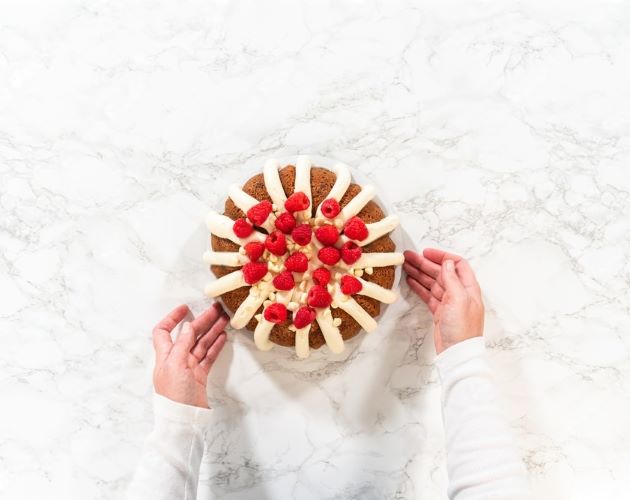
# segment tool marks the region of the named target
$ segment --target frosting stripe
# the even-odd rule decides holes
[[[357,277],[358,281],[362,284],[362,289],[358,294],[373,298],[381,302],[386,304],[390,304],[394,302],[397,298],[397,294],[393,291],[389,289],[383,287],[375,283],[370,282]]]
[[[273,343],[269,339],[270,334],[272,329],[273,329],[274,323],[267,321],[264,317],[259,320],[254,332],[254,340],[255,344],[259,350],[266,351],[270,350],[273,346]]]
[[[362,210],[365,206],[376,194],[374,186],[368,185],[361,190],[355,197],[351,199],[348,203],[342,210],[340,216],[343,221],[344,221],[357,214]]]
[[[366,239],[359,241],[354,241],[360,246],[364,246],[374,241],[384,235],[390,233],[399,223],[399,219],[397,215],[390,215],[377,222],[366,224],[369,233]],[[341,234],[340,240],[344,243],[350,240],[347,236]]]
[[[309,220],[312,209],[311,177],[310,175],[312,162],[309,157],[301,155],[297,159],[296,164],[295,183],[294,192],[303,192],[309,200],[310,204],[309,208],[299,213],[302,220]]]
[[[344,341],[338,328],[334,326],[332,314],[330,308],[316,309],[316,319],[319,325],[327,345],[332,353],[341,353],[344,349]]]
[[[266,188],[277,210],[283,210],[284,203],[287,198],[281,183],[278,170],[279,166],[279,161],[273,159],[266,162],[263,168],[263,175]]]
[[[397,265],[401,265],[404,261],[404,255],[399,252],[384,252],[382,253],[376,252],[374,253],[366,253],[362,254],[358,261],[351,266],[355,268],[377,267],[381,267]]]
[[[237,252],[216,252],[209,250],[203,254],[203,261],[208,265],[219,265],[231,267],[238,267],[243,265],[249,261],[247,257]]]
[[[338,201],[340,201],[350,185],[351,181],[351,175],[348,166],[342,163],[337,163],[334,168],[336,175],[336,180],[331,190],[325,199],[332,198]],[[318,217],[322,217],[321,204],[317,207],[316,216]]]
[[[243,274],[241,270],[237,270],[222,277],[206,285],[205,290],[205,294],[210,297],[215,297],[236,289],[248,285],[244,280]]]
[[[310,353],[309,340],[309,335],[311,326],[310,324],[302,328],[296,330],[295,341],[295,346],[296,354],[299,358],[304,359],[309,357]]]
[[[239,209],[245,213],[255,205],[259,203],[257,199],[248,194],[235,184],[229,185],[228,196]],[[263,225],[263,227],[269,232],[274,230],[275,215],[271,213]]]
[[[235,235],[232,228],[234,224],[234,221],[228,217],[211,211],[207,216],[206,221],[207,226],[211,233],[221,238],[229,239],[231,241],[241,246],[242,246],[251,241],[257,241],[264,242],[266,236],[258,231],[254,230],[251,235],[246,238],[240,238]]]
[[[335,301],[339,307],[353,317],[366,332],[372,332],[377,328],[377,324],[373,317],[368,314],[353,298],[345,295],[339,290],[339,286],[336,284],[335,295]]]
[[[264,318],[264,309],[262,314],[255,329],[254,336],[254,340],[257,347],[261,350],[265,351],[271,349],[274,344],[268,340],[274,324]],[[275,292],[276,303],[281,303],[286,305],[290,300],[293,294],[293,290]]]
[[[269,286],[266,281],[264,284],[256,288],[252,287],[247,297],[236,310],[230,323],[233,328],[237,329],[244,328],[267,298],[270,290]]]

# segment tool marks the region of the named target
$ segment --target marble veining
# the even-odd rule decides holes
[[[291,2],[203,1],[47,2],[34,0],[0,5],[0,372],[0,497],[5,498],[118,498],[125,488],[151,425],[151,327],[169,308],[184,301],[197,313],[209,304],[202,294],[208,274],[200,259],[208,244],[203,215],[225,198],[228,180],[272,157],[312,154],[342,160],[369,178],[398,211],[408,247],[441,246],[469,256],[484,290],[490,357],[537,499],[618,499],[630,490],[630,340],[630,68],[630,6],[619,1],[443,2],[381,1]],[[290,349],[258,352],[247,334],[233,333],[210,378],[210,397],[216,413],[202,470],[199,499],[445,499],[445,459],[430,317],[403,284],[400,301],[389,308],[377,331],[354,339],[340,356],[318,352],[301,362]]]

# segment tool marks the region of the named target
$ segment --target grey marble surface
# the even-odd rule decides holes
[[[151,424],[151,326],[171,307],[185,301],[198,313],[209,304],[201,292],[209,274],[199,259],[207,244],[203,214],[225,197],[226,179],[269,157],[310,153],[343,160],[371,178],[399,212],[411,246],[443,246],[469,257],[480,278],[487,307],[487,339],[501,394],[538,499],[618,499],[630,491],[630,291],[630,65],[630,8],[625,2],[415,2],[411,1],[261,2],[80,1],[0,3],[0,360],[0,494],[1,498],[117,499],[125,488]],[[338,359],[319,354],[302,363],[288,350],[258,353],[247,335],[234,332],[210,379],[210,395],[216,415],[201,471],[200,499],[445,499],[446,473],[437,379],[428,313],[403,285],[401,301],[389,310],[377,332],[357,338]]]

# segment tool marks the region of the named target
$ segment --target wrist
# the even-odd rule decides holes
[[[481,336],[474,336],[451,344],[449,348],[442,349],[442,352],[437,355],[435,362],[439,369],[443,369],[456,366],[465,362],[472,358],[484,355],[485,349],[485,339]]]
[[[154,413],[156,421],[161,420],[167,420],[171,422],[185,424],[200,424],[205,425],[209,419],[212,413],[208,407],[204,408],[179,402],[160,394],[156,392],[154,395]]]

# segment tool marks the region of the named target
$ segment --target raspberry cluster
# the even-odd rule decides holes
[[[264,200],[251,207],[244,218],[237,219],[233,226],[234,234],[240,238],[248,238],[257,227],[266,227],[267,235],[264,242],[256,241],[246,242],[241,252],[250,259],[242,268],[244,280],[248,285],[254,285],[262,280],[270,280],[276,291],[283,292],[300,289],[302,300],[298,303],[266,302],[262,316],[268,321],[277,324],[287,322],[291,310],[293,327],[300,329],[310,325],[316,318],[318,309],[329,307],[333,301],[331,293],[334,280],[338,281],[341,292],[346,295],[354,295],[362,290],[362,282],[351,274],[341,274],[334,269],[340,261],[349,266],[361,259],[362,249],[357,243],[368,237],[368,227],[359,217],[353,216],[341,224],[341,219],[335,219],[342,212],[339,202],[331,197],[320,204],[323,218],[313,219],[304,214],[310,207],[310,200],[304,192],[296,192],[287,198],[282,212],[269,201]],[[314,250],[317,250],[317,260],[322,264],[309,271],[311,261],[315,265]],[[271,227],[266,224],[275,210],[275,219]]]

